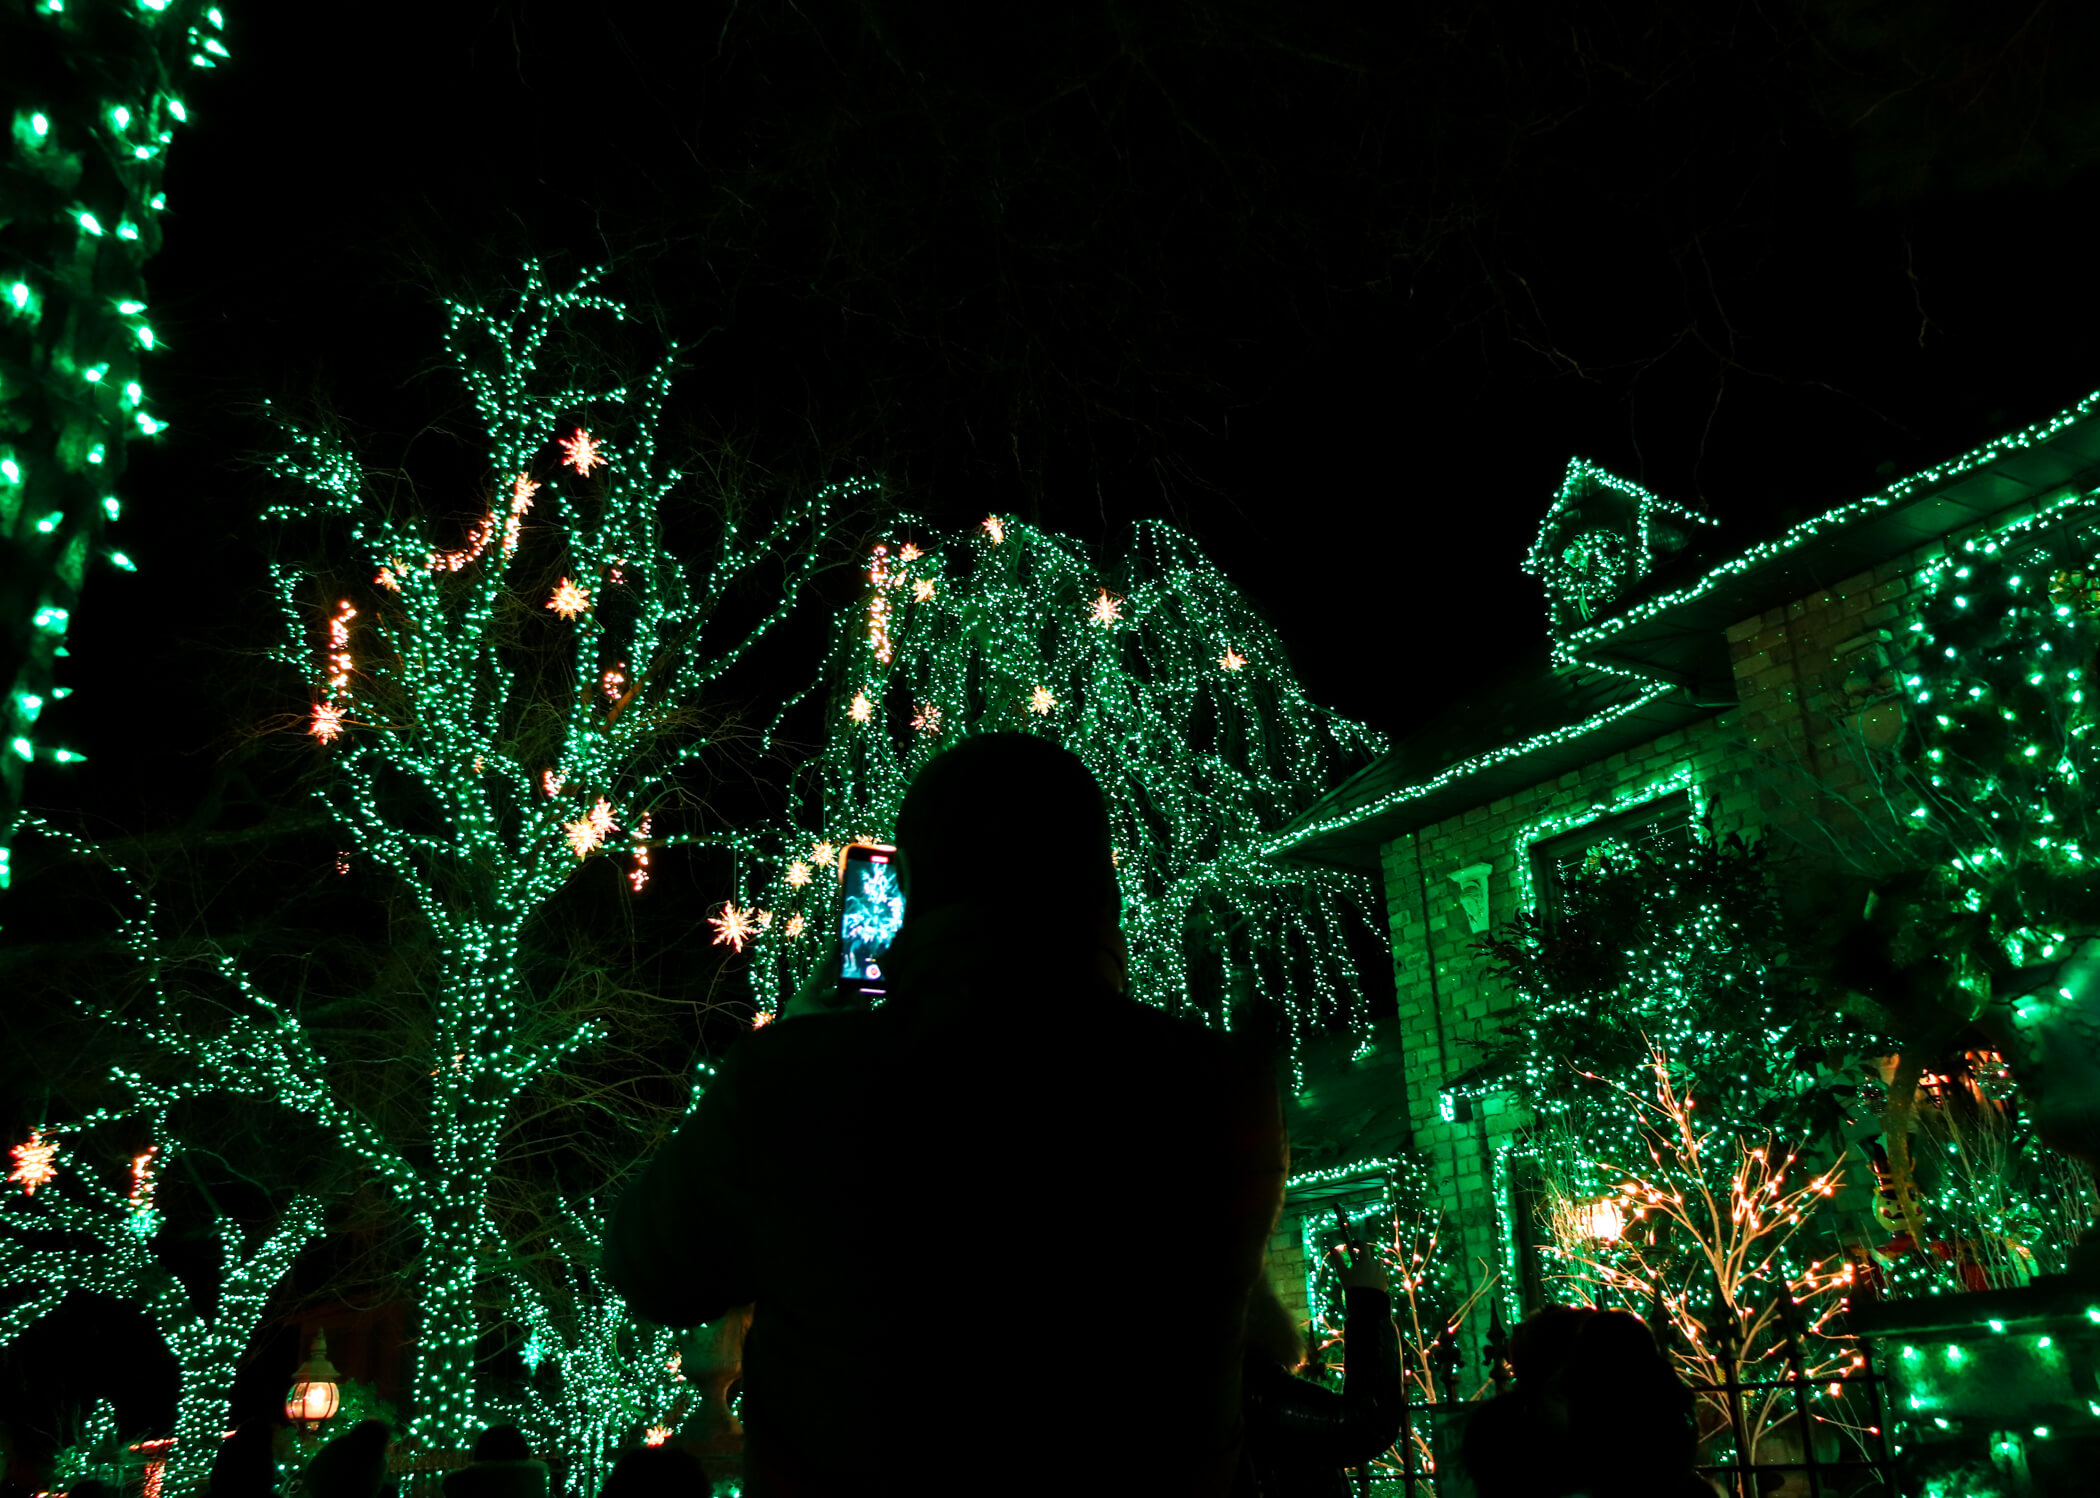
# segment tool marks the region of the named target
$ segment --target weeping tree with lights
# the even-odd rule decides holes
[[[170,1271],[154,1252],[153,1240],[164,1224],[155,1197],[159,1177],[182,1148],[170,1130],[157,1125],[146,1149],[130,1154],[123,1190],[114,1189],[90,1169],[61,1170],[61,1155],[84,1135],[37,1135],[14,1150],[10,1181],[23,1189],[0,1204],[0,1287],[22,1297],[0,1315],[0,1346],[4,1346],[79,1290],[134,1304],[145,1312],[176,1359],[179,1376],[175,1431],[162,1480],[171,1492],[188,1493],[204,1489],[230,1416],[234,1379],[244,1352],[296,1256],[322,1233],[321,1202],[314,1196],[298,1196],[266,1231],[246,1232],[227,1216],[216,1217],[211,1233],[217,1252],[213,1272],[194,1285]]]
[[[1294,1041],[1317,1027],[1360,1028],[1367,1007],[1348,942],[1376,905],[1372,887],[1358,875],[1270,864],[1256,850],[1322,791],[1384,749],[1378,733],[1314,706],[1298,686],[1277,636],[1187,537],[1158,521],[1143,522],[1126,557],[1104,568],[1073,540],[998,516],[961,541],[875,547],[863,602],[839,616],[826,666],[829,726],[803,817],[768,834],[728,840],[741,852],[738,893],[715,918],[717,940],[754,950],[753,982],[761,1016],[775,1014],[829,956],[828,908],[838,851],[853,839],[889,841],[908,781],[933,753],[971,733],[1018,729],[1070,747],[1092,770],[1107,798],[1130,945],[1132,995],[1166,1009],[1231,1024],[1238,1004],[1275,1006]]]
[[[175,1064],[116,1074],[149,1111],[214,1091],[267,1097],[318,1125],[383,1186],[420,1245],[412,1272],[417,1328],[410,1388],[413,1438],[427,1447],[462,1447],[475,1431],[476,1288],[506,1230],[489,1208],[500,1137],[523,1096],[597,1033],[533,987],[523,966],[533,925],[585,862],[616,856],[635,891],[647,883],[655,813],[707,746],[701,712],[712,684],[791,608],[814,569],[829,510],[845,485],[818,491],[766,519],[736,494],[722,495],[718,534],[693,568],[666,550],[658,511],[680,493],[683,476],[659,456],[656,435],[677,356],[669,353],[632,386],[608,374],[596,335],[616,333],[626,309],[593,289],[602,271],[556,292],[534,265],[508,311],[450,303],[446,352],[463,377],[486,436],[496,495],[457,541],[376,498],[356,457],[333,435],[290,425],[274,471],[300,490],[266,514],[349,539],[359,571],[274,569],[287,630],[272,655],[312,686],[301,726],[332,764],[318,794],[356,857],[398,880],[429,933],[430,967],[402,1043],[426,1064],[404,1139],[358,1105],[320,1035],[230,956],[216,962],[234,1012],[217,1030],[167,1000],[97,1015],[140,1037]],[[765,580],[768,601],[752,621],[726,632],[714,617],[734,586]]]

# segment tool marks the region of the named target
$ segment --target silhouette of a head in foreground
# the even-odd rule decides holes
[[[1117,897],[1106,806],[1099,785],[1077,756],[1043,739],[1017,732],[974,735],[930,760],[912,781],[899,815],[897,833],[902,878],[907,896],[906,922],[941,908],[987,901],[1024,870],[1029,887],[1055,892],[1058,907],[1078,914],[1114,907]]]

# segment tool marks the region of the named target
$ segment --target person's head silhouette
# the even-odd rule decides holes
[[[1043,739],[1016,732],[974,735],[933,758],[918,773],[907,792],[897,823],[898,865],[906,897],[905,931],[933,914],[1004,904],[998,925],[1010,938],[1028,935],[1013,919],[1014,909],[1023,905],[1059,913],[1064,929],[1043,934],[1056,948],[1098,947],[1102,978],[1119,991],[1124,990],[1126,953],[1119,928],[1119,902],[1106,805],[1098,783],[1077,756]]]

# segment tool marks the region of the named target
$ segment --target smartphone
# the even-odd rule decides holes
[[[842,899],[837,952],[838,987],[841,998],[877,1002],[886,996],[889,987],[885,969],[890,946],[904,919],[904,896],[897,878],[894,847],[858,843],[847,846],[842,857]]]

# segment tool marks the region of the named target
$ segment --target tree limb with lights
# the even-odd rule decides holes
[[[130,1157],[126,1190],[115,1191],[87,1169],[60,1173],[58,1141],[42,1139],[34,1170],[23,1171],[24,1153],[18,1147],[15,1181],[26,1189],[0,1200],[0,1286],[27,1297],[0,1314],[0,1346],[4,1346],[78,1290],[135,1304],[149,1316],[176,1361],[179,1378],[175,1429],[162,1480],[177,1495],[203,1491],[229,1422],[234,1380],[246,1349],[298,1253],[322,1233],[321,1205],[317,1197],[297,1196],[268,1230],[249,1234],[228,1217],[216,1217],[210,1230],[217,1256],[210,1275],[194,1286],[164,1267],[151,1245],[163,1222],[154,1200],[157,1177],[181,1148],[165,1130],[155,1130],[155,1143]],[[69,1145],[83,1136],[66,1134]]]

